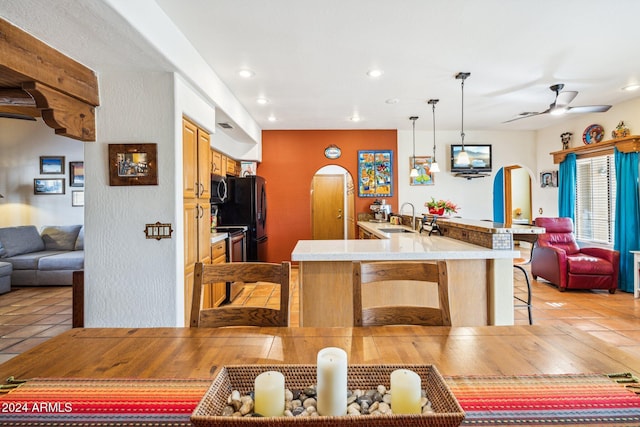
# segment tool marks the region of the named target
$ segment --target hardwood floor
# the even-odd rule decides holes
[[[634,299],[631,293],[617,292],[612,295],[605,291],[573,291],[559,292],[556,287],[545,282],[532,281],[533,299],[533,324],[567,324],[582,330],[602,340],[615,345],[627,352],[636,354],[640,353],[640,299]],[[5,361],[64,331],[71,329],[71,287],[44,287],[40,288],[19,288],[0,296],[0,363]],[[279,301],[278,288],[265,284],[247,285],[232,304],[240,304],[277,307]],[[291,325],[297,327],[299,320],[298,269],[292,268]],[[526,285],[520,272],[514,271],[515,294],[526,295]],[[516,324],[528,324],[526,308],[515,308]]]

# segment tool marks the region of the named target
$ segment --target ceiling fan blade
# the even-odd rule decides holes
[[[572,102],[578,94],[578,92],[576,91],[564,91],[559,93],[558,94],[558,95],[555,102],[555,106],[558,107],[564,107],[568,106],[568,104]]]
[[[503,123],[507,123],[511,122],[525,118],[532,117],[538,115],[546,113],[544,112],[541,113],[537,112],[524,112],[517,115],[517,116],[509,120],[502,122]]]
[[[585,113],[604,112],[608,111],[611,107],[611,105],[594,105],[590,106],[584,106],[568,107],[567,109],[567,113]]]

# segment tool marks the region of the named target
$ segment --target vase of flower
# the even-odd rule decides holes
[[[441,215],[448,214],[457,213],[459,207],[450,201],[446,200],[436,200],[432,196],[431,200],[425,203],[425,207],[427,207],[430,214],[435,215]]]
[[[443,215],[444,213],[445,208],[443,207],[441,208],[429,207],[428,210],[430,214],[435,215]]]

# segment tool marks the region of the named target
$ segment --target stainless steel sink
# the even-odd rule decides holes
[[[409,229],[399,228],[381,228],[377,230],[381,231],[379,232],[390,233],[415,233],[415,231],[407,230]]]

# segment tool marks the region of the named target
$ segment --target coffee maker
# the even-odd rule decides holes
[[[373,213],[374,217],[370,222],[386,222],[389,220],[389,216],[391,212],[391,205],[387,205],[385,199],[381,200],[383,201],[377,200],[369,207]]]

